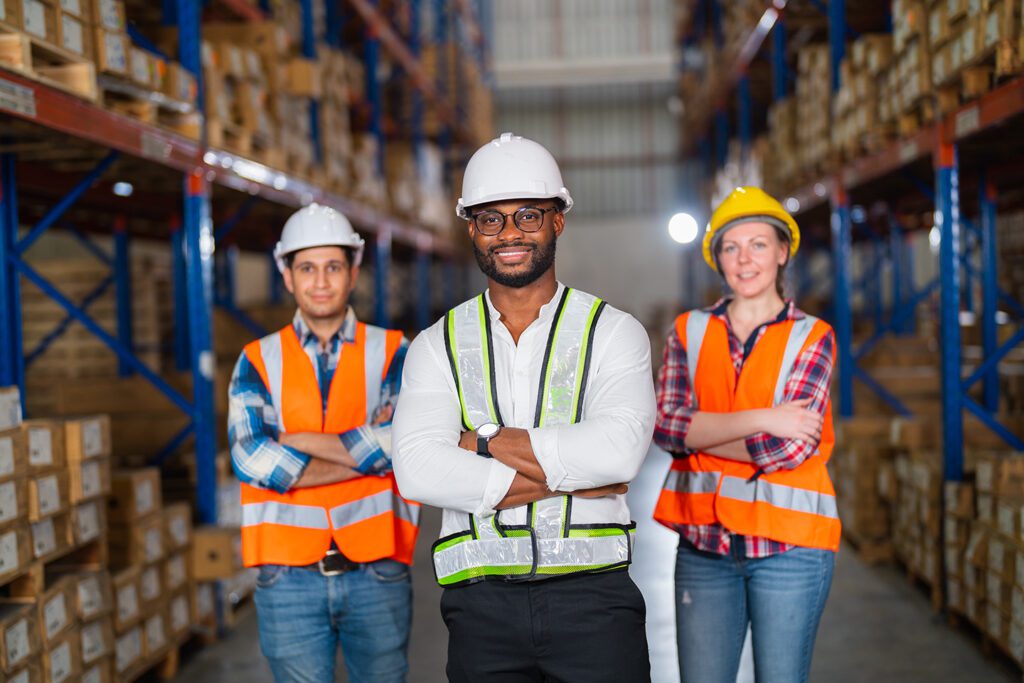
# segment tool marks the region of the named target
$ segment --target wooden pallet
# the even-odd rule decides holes
[[[936,109],[933,100],[929,99],[920,99],[909,108],[899,114],[897,121],[897,130],[900,137],[908,137],[913,135],[918,132],[921,128],[930,124],[935,120]]]
[[[46,42],[0,22],[0,66],[92,102],[98,101],[99,95],[95,66],[92,61]]]
[[[879,539],[864,539],[844,525],[843,532],[843,537],[854,549],[861,560],[869,566],[890,563],[894,560],[894,552],[891,538]]]
[[[123,683],[133,683],[137,681],[170,681],[177,677],[181,666],[182,652],[188,640],[188,634],[177,637],[156,653],[152,654],[144,661],[126,671],[119,680]]]

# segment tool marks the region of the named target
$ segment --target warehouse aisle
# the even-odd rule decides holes
[[[949,628],[941,618],[932,615],[928,601],[897,570],[865,567],[850,548],[840,553],[832,591],[818,639],[811,680],[832,683],[984,682],[1019,681],[1019,676],[984,657],[975,643],[962,633]],[[679,679],[675,657],[672,576],[676,537],[649,519],[670,458],[654,448],[629,494],[630,505],[639,527],[633,575],[644,594],[648,604],[648,630],[654,683],[672,683]],[[413,668],[408,683],[436,683],[444,680],[446,633],[438,611],[440,589],[435,585],[429,562],[430,544],[437,534],[440,514],[431,509],[425,513],[414,578],[415,602],[411,653]],[[221,683],[225,682],[272,683],[271,675],[259,652],[254,612],[223,642],[203,650],[184,667],[176,680],[182,683]],[[754,681],[747,656],[739,677],[739,683]]]

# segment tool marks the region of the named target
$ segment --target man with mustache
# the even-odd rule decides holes
[[[624,496],[650,445],[655,411],[648,336],[638,321],[597,298],[557,282],[554,265],[556,244],[573,203],[553,156],[536,142],[506,132],[477,151],[468,163],[456,214],[465,220],[478,265],[489,281],[486,292],[456,307],[410,345],[394,427],[394,470],[403,496],[444,509],[441,537],[433,547],[434,571],[444,591],[440,606],[449,634],[447,674],[450,681],[646,681],[650,678],[643,597],[628,575],[635,529]]]

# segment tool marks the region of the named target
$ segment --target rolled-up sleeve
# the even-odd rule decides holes
[[[655,398],[651,368],[650,343],[647,333],[637,320],[618,311],[615,320],[601,319],[595,333],[593,359],[584,401],[583,420],[573,425],[528,429],[534,454],[545,473],[548,487],[552,490],[570,491],[628,482],[636,476],[650,446],[655,416]]]
[[[458,446],[462,430],[461,411],[446,355],[437,339],[442,334],[440,326],[436,325],[417,337],[411,344],[406,358],[402,387],[392,427],[393,450],[392,463],[399,488],[403,496],[417,502],[485,517],[494,514],[496,505],[505,497],[515,476],[515,470],[493,459],[484,458]]]

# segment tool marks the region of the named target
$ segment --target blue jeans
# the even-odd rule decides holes
[[[269,662],[276,683],[330,683],[334,681],[338,646],[340,642],[350,683],[403,683],[408,670],[407,651],[411,621],[411,587],[409,567],[394,560],[381,560],[347,573],[326,578],[317,571],[278,565],[260,566],[255,596],[261,650]]]
[[[685,540],[681,540],[677,556],[675,583],[678,656],[682,683],[735,683],[748,624],[751,630],[756,680],[760,683],[794,683],[807,681],[817,629],[831,585],[835,553],[821,549],[798,548],[767,558],[746,558],[742,556],[742,543],[733,543],[732,554],[723,556],[697,550]]]

